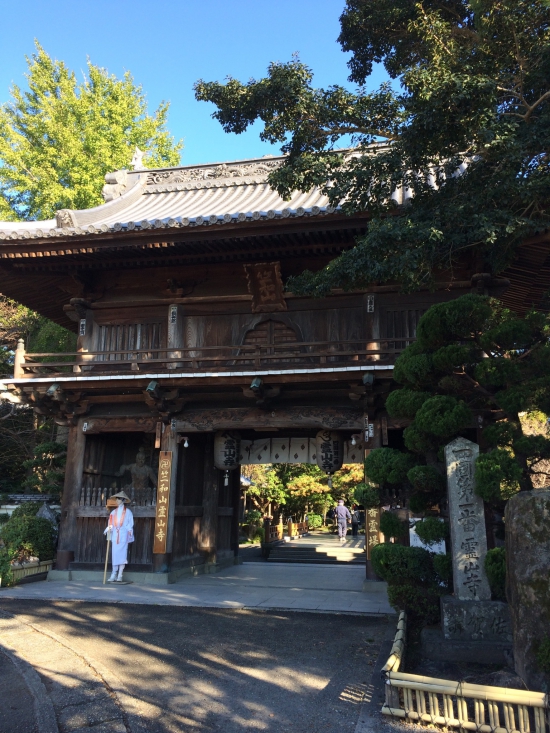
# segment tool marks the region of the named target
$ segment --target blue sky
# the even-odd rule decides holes
[[[25,56],[33,53],[35,37],[50,55],[63,61],[77,72],[85,70],[87,56],[119,77],[128,69],[147,94],[150,111],[163,99],[171,102],[168,126],[174,137],[184,139],[183,164],[221,161],[279,153],[278,148],[259,141],[258,126],[241,135],[225,134],[217,121],[211,119],[212,105],[195,101],[192,86],[197,79],[221,80],[230,75],[243,81],[264,76],[269,61],[288,61],[294,51],[315,71],[314,85],[323,87],[334,83],[347,85],[347,58],[336,41],[339,31],[339,17],[345,5],[344,0],[123,0],[23,0],[19,4],[9,0],[0,0],[0,102],[8,101],[11,84],[25,85]],[[378,86],[383,76],[381,71],[372,76],[370,87]]]

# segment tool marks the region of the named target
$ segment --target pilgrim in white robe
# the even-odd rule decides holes
[[[127,564],[127,554],[129,542],[133,541],[133,529],[134,521],[132,512],[125,504],[121,504],[111,512],[108,525],[104,533],[111,531],[112,563],[113,568],[118,566]]]

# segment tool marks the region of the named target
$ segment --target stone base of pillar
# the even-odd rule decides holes
[[[58,550],[56,556],[56,570],[60,570],[65,571],[69,570],[70,563],[74,561],[74,551],[68,550]]]
[[[171,553],[167,553],[163,554],[153,554],[153,573],[166,573],[170,572],[171,562]]]
[[[442,630],[438,628],[424,628],[421,633],[421,658],[434,661],[459,663],[461,662],[493,665],[498,664],[511,666],[512,654],[512,643],[494,641],[478,640],[469,640],[445,639]]]

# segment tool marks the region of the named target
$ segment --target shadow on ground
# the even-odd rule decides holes
[[[139,705],[142,721],[151,733],[190,731],[236,733],[242,731],[324,731],[353,732],[382,640],[392,620],[362,616],[287,612],[96,604],[77,602],[43,602],[2,599],[1,607],[18,618],[63,637],[72,649],[99,661],[122,680]]]

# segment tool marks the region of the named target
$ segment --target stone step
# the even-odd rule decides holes
[[[321,556],[313,558],[308,556],[296,558],[290,558],[286,556],[278,557],[269,556],[268,562],[287,563],[324,564],[332,564],[349,565],[353,564],[358,565],[364,565],[364,559],[343,560],[335,558],[329,558]]]

